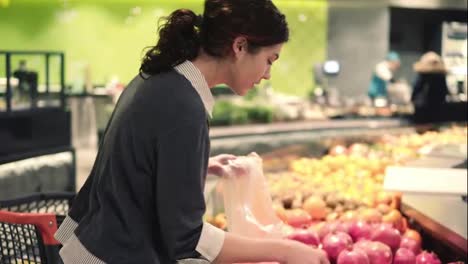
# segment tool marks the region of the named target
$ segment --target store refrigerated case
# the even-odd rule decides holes
[[[442,26],[442,56],[448,71],[447,78],[447,82],[450,94],[449,100],[457,102],[462,101],[466,102],[467,98],[467,47],[468,39],[467,35],[468,27],[467,23],[453,22],[444,22]]]
[[[65,56],[63,52],[43,51],[0,51],[0,77],[0,199],[6,199],[35,192],[50,191],[75,191],[75,152],[71,145],[70,113],[65,106],[65,83],[64,70]],[[26,60],[32,65],[28,68],[13,69],[13,64]]]
[[[285,186],[297,186],[297,177],[291,169],[295,162],[300,162],[304,158],[305,162],[315,163],[323,159],[330,161],[330,156],[323,158],[328,153],[339,150],[336,146],[351,146],[355,143],[373,144],[379,143],[369,148],[378,150],[382,147],[381,143],[391,138],[402,136],[408,145],[420,144],[418,137],[424,128],[416,126],[397,120],[378,120],[342,121],[335,120],[324,122],[312,122],[300,125],[296,124],[289,126],[290,130],[283,128],[270,126],[259,129],[253,128],[241,134],[241,129],[227,133],[227,129],[212,129],[212,154],[223,153],[234,153],[238,155],[244,155],[252,151],[258,152],[263,157],[264,171],[270,179],[290,178]],[[414,156],[409,156],[410,160],[409,165],[418,163],[422,165],[420,160],[415,158],[424,156],[431,158],[430,165],[461,166],[465,165],[459,172],[464,172],[465,177],[458,187],[463,188],[462,193],[446,198],[440,195],[435,195],[431,197],[430,203],[425,202],[428,208],[418,207],[418,201],[411,194],[403,193],[398,207],[401,214],[405,216],[410,227],[418,231],[423,237],[423,249],[435,251],[445,264],[452,261],[466,261],[467,248],[466,243],[466,197],[466,178],[466,124],[460,124],[460,131],[465,131],[465,136],[458,137],[464,144],[456,144],[448,149],[458,149],[456,161],[447,162],[447,156],[455,156],[446,148],[442,149],[433,145],[432,154],[438,157],[431,157],[422,151]],[[207,213],[219,221],[218,213],[223,211],[222,197],[216,185],[216,177],[208,178],[207,185]],[[434,125],[425,134],[433,134],[439,131],[443,132],[451,129],[450,125]],[[358,163],[350,164],[348,159],[344,163],[329,163],[334,166],[354,168],[359,167]],[[426,184],[432,184],[424,179],[425,175],[415,175],[414,179],[406,177],[407,182],[422,181]],[[403,157],[407,154],[404,148],[394,148],[391,154]],[[290,194],[302,193],[307,183],[302,183],[299,188],[290,190]],[[325,180],[328,176],[323,173],[323,167],[315,167],[322,171],[318,172]],[[445,181],[449,178],[441,171],[439,180]],[[364,163],[363,168],[373,167],[372,162]],[[456,201],[456,206],[450,206],[446,201]],[[351,190],[357,193],[364,197],[362,190]],[[311,166],[309,172],[315,178],[314,170]],[[450,213],[440,218],[441,211]],[[441,140],[451,140],[449,135]],[[347,178],[349,171],[341,175]],[[438,189],[437,183],[430,188]],[[424,183],[417,185],[424,188]],[[275,189],[276,184],[269,187]],[[337,178],[342,174],[336,174]]]
[[[65,56],[63,52],[47,51],[4,51],[0,50],[0,62],[3,62],[0,68],[4,70],[0,74],[0,114],[3,112],[10,113],[14,111],[26,111],[33,110],[37,108],[64,108],[65,104]]]

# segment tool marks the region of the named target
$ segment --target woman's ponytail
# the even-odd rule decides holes
[[[166,22],[159,28],[159,39],[156,45],[148,50],[143,58],[142,63],[140,67],[140,71],[151,75],[170,70],[173,67],[185,61],[194,59],[198,54],[200,47],[199,29],[201,25],[201,17],[196,15],[193,11],[186,9],[180,9],[173,12],[170,16],[166,18]]]

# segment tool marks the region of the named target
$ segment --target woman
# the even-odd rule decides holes
[[[368,90],[368,95],[370,99],[374,102],[378,98],[387,98],[387,84],[395,81],[394,77],[394,73],[400,68],[400,58],[397,52],[392,51],[387,54],[385,60],[377,64],[372,74],[371,81]]]
[[[132,80],[121,96],[106,130],[96,161],[89,177],[79,193],[68,216],[55,236],[64,245],[60,253],[65,263],[173,263],[185,259],[204,259],[210,262],[223,263],[273,261],[284,263],[328,263],[322,252],[292,241],[280,240],[255,240],[224,232],[202,221],[205,208],[203,193],[205,176],[208,171],[222,175],[224,164],[235,156],[223,155],[209,159],[208,119],[214,104],[209,88],[224,82],[239,95],[243,95],[262,79],[270,79],[270,67],[279,57],[282,44],[288,40],[288,28],[284,17],[270,0],[206,0],[203,16],[198,16],[189,10],[175,10],[160,30],[158,43],[146,53],[140,68],[140,74]]]
[[[415,108],[415,113],[414,118],[416,122],[427,123],[441,121],[445,118],[449,118],[446,116],[441,116],[442,111],[441,107],[446,101],[446,97],[448,94],[448,89],[446,81],[446,75],[447,71],[441,57],[436,53],[431,51],[424,54],[413,66],[414,71],[418,74],[414,84],[411,99]]]

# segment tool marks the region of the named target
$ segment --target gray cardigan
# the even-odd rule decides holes
[[[112,116],[107,128],[91,173],[74,202],[68,217],[55,236],[65,245],[61,253],[64,260],[73,263],[175,263],[178,259],[199,258],[200,254],[195,249],[200,237],[203,223],[202,219],[205,209],[203,191],[210,149],[207,119],[207,113],[200,96],[189,81],[174,70],[145,78],[139,75],[135,77],[122,94]],[[73,247],[68,249],[68,256],[63,252],[68,247]]]

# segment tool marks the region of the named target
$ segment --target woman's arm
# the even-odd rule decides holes
[[[254,262],[277,262],[286,264],[329,264],[328,260],[324,251],[310,247],[295,241],[279,239],[252,239],[229,233],[225,233],[225,237],[223,245],[220,252],[213,263],[231,263]]]

